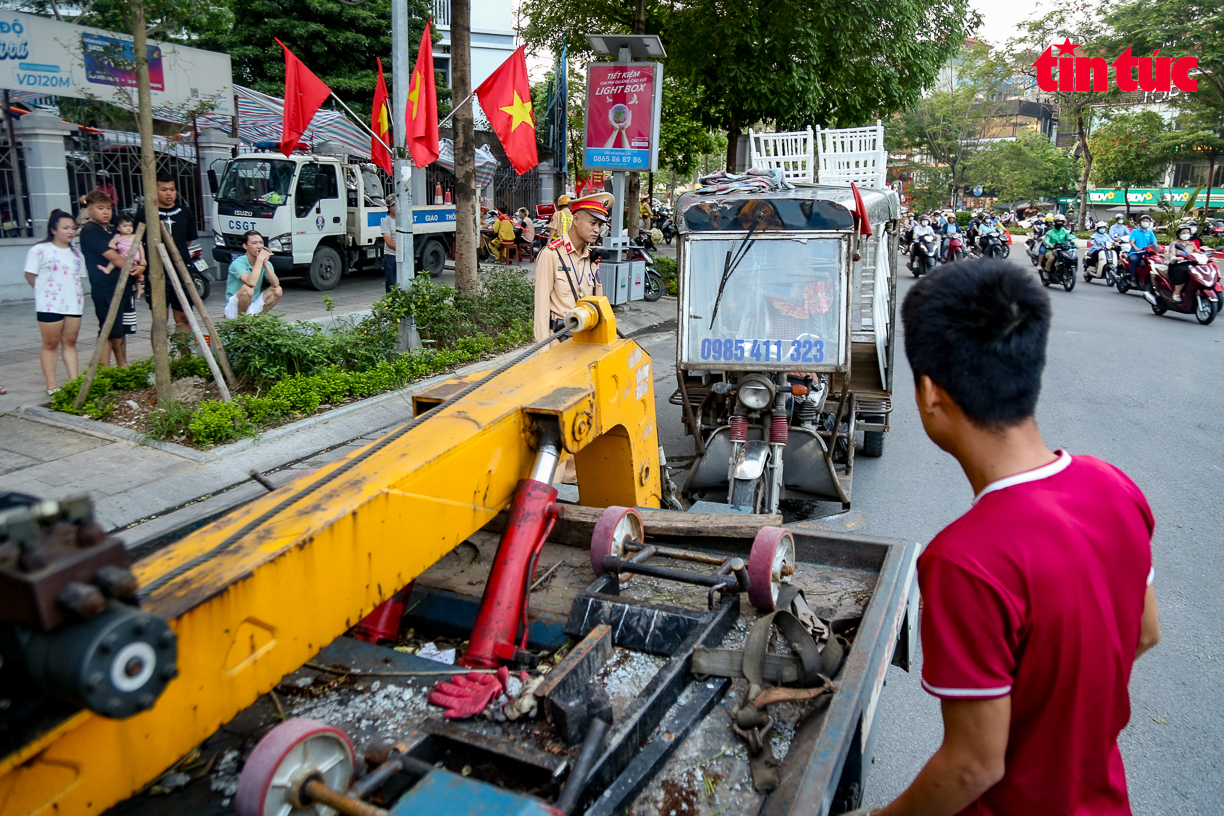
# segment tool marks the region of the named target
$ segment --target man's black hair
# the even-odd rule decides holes
[[[158,184],[167,183],[173,183],[177,186],[177,182],[174,176],[172,176],[168,171],[159,171],[156,176],[156,181]]]
[[[263,235],[259,231],[255,230],[247,230],[243,235],[242,244],[245,246],[249,241],[252,236],[257,236],[263,239]]]
[[[1003,260],[984,259],[954,263],[926,276],[911,288],[902,306],[906,353],[916,382],[924,375],[943,388],[972,422],[981,427],[1000,431],[1018,424],[1034,415],[1041,385],[1051,316],[1049,299],[1033,275]]]

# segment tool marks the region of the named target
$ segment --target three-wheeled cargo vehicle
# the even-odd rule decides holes
[[[881,456],[889,426],[895,346],[896,282],[900,204],[893,189],[855,189],[813,184],[785,185],[766,191],[685,194],[678,203],[679,334],[677,356],[678,388],[671,400],[682,407],[687,434],[694,438],[696,456],[682,491],[687,499],[727,502],[754,512],[775,513],[784,500],[839,502],[848,509],[856,447],[866,456]]]

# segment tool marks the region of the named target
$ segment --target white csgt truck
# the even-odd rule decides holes
[[[381,267],[384,244],[380,224],[387,211],[383,181],[372,164],[350,163],[345,156],[297,153],[287,157],[279,153],[251,153],[226,161],[219,180],[214,169],[207,171],[213,198],[214,259],[224,271],[232,259],[243,253],[242,240],[247,230],[259,230],[273,254],[272,265],[279,275],[303,275],[317,291],[335,288],[343,274],[357,269]],[[451,205],[413,206],[415,268],[436,277],[441,274],[446,258],[452,252],[455,228],[455,207]]]

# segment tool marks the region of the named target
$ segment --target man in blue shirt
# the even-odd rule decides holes
[[[1126,226],[1124,216],[1120,213],[1115,216],[1115,223],[1109,227],[1109,235],[1114,241],[1119,242],[1125,240],[1129,240],[1130,233],[1130,229]]]
[[[1149,216],[1142,216],[1140,223],[1140,227],[1130,232],[1131,250],[1127,258],[1132,271],[1136,272],[1145,248],[1157,246],[1157,239],[1152,227],[1153,222]]]
[[[264,245],[263,237],[258,231],[250,230],[244,234],[243,244],[246,254],[235,259],[229,265],[226,290],[227,300],[223,315],[228,319],[234,319],[240,314],[266,314],[281,298],[283,291],[270,261],[272,254]],[[271,285],[266,290],[262,290],[265,275]]]

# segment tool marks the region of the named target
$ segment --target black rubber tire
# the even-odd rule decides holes
[[[1049,287],[1051,284],[1051,282],[1045,271],[1043,267],[1039,265],[1038,267],[1039,275],[1040,280],[1043,286]]]
[[[865,431],[862,455],[870,457],[879,457],[883,455],[885,444],[885,439],[886,433],[882,431]]]
[[[330,246],[321,246],[316,249],[309,268],[307,277],[310,284],[316,291],[327,291],[337,286],[343,274],[343,265],[339,252]]]
[[[211,281],[200,272],[193,270],[191,273],[191,278],[193,282],[201,300],[207,300],[211,292]]]
[[[1011,248],[1011,244],[1007,243],[1002,243],[1001,246],[1001,257],[1006,258],[1010,257]]]
[[[1115,287],[1120,294],[1126,294],[1131,288],[1124,276],[1117,276],[1115,280]]]
[[[441,241],[430,239],[425,242],[419,254],[418,274],[428,272],[431,278],[439,277],[444,270],[447,252]]]
[[[753,513],[757,512],[756,502],[757,494],[757,487],[761,482],[761,478],[754,480],[734,479],[731,497],[731,504],[752,508]]]
[[[1063,274],[1063,280],[1062,284],[1066,292],[1071,292],[1074,288],[1076,284],[1076,278],[1073,267],[1072,269],[1064,269]]]
[[[654,302],[659,300],[663,293],[663,284],[660,276],[655,271],[647,269],[645,276],[644,300],[648,302]]]
[[[1208,325],[1212,323],[1219,311],[1218,302],[1213,302],[1207,299],[1205,295],[1200,294],[1196,296],[1198,301],[1195,314],[1196,318],[1201,325]],[[1202,304],[1206,304],[1205,316],[1202,308]]]
[[[1153,313],[1159,316],[1165,314],[1168,309],[1168,305],[1161,299],[1158,296],[1155,304],[1150,304],[1152,309]]]

